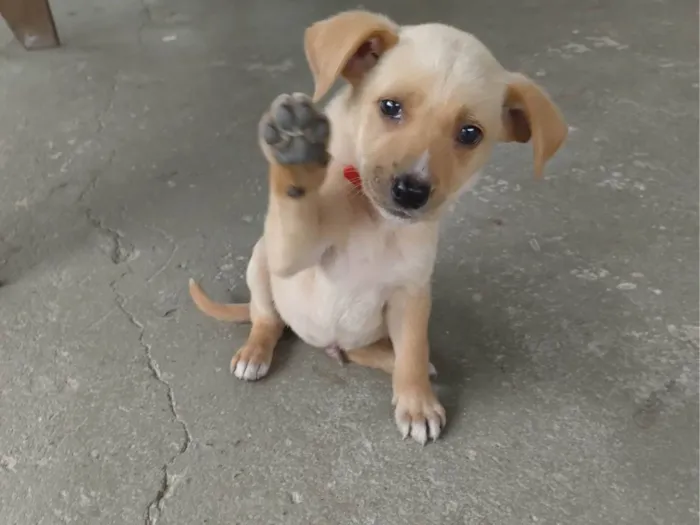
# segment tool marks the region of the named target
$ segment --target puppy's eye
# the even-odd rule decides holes
[[[483,134],[480,128],[473,125],[466,125],[461,128],[458,133],[456,138],[459,143],[466,146],[475,146],[482,140]]]
[[[394,100],[388,99],[383,99],[379,101],[379,108],[383,115],[391,119],[399,120],[402,116],[402,107],[400,103]]]

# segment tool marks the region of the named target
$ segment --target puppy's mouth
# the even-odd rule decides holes
[[[383,207],[385,206],[377,206],[380,213],[387,218],[396,219],[407,222],[415,220],[415,216],[409,212],[405,210]]]
[[[381,217],[392,222],[409,223],[417,222],[423,215],[423,210],[409,210],[400,208],[396,206],[388,199],[377,195],[378,192],[370,185],[364,185],[364,192],[372,205],[377,211]]]
[[[384,219],[394,223],[399,223],[406,224],[418,222],[422,216],[421,212],[416,213],[409,210],[400,209],[387,204],[378,202],[374,197],[368,196],[370,201],[381,217]]]

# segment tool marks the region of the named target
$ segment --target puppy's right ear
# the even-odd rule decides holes
[[[309,27],[305,33],[305,52],[315,83],[315,89],[313,100],[317,101],[327,93],[339,76],[343,76],[353,86],[358,85],[364,76],[378,61],[380,56],[398,42],[398,25],[384,16],[364,11],[348,11],[316,23]]]

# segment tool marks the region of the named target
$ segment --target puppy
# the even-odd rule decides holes
[[[286,325],[310,346],[342,350],[348,361],[391,373],[396,424],[404,438],[409,436],[421,444],[438,438],[446,422],[445,411],[431,388],[428,329],[431,306],[431,278],[436,257],[439,220],[447,206],[475,182],[496,143],[503,141],[531,142],[534,150],[534,172],[538,175],[566,138],[567,128],[558,109],[543,90],[524,75],[508,72],[474,36],[443,24],[400,26],[382,15],[351,10],[314,24],[305,31],[305,51],[315,84],[313,99],[302,94],[282,95],[275,100],[259,124],[260,147],[268,161],[270,194],[263,234],[253,249],[246,276],[250,294],[250,304],[226,305],[212,302],[194,281],[190,281],[190,294],[201,311],[220,320],[253,322],[248,340],[231,361],[232,374],[243,380],[258,380],[267,374],[276,345]],[[347,84],[321,112],[315,104],[341,76]]]

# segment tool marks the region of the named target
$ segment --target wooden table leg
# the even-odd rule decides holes
[[[60,44],[53,17],[48,0],[0,0],[0,16],[5,20],[17,39],[27,50],[31,50],[56,47]]]

